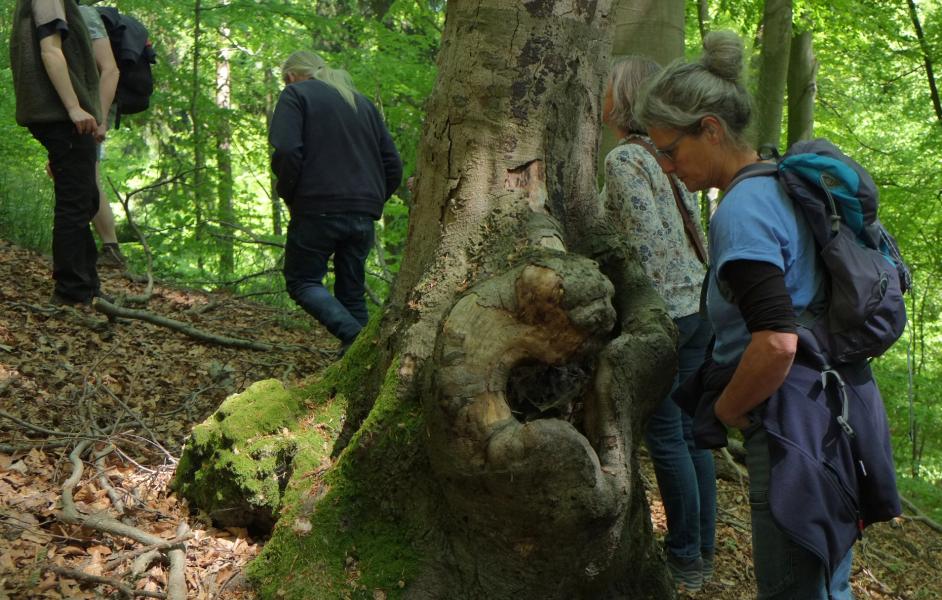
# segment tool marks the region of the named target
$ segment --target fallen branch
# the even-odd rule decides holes
[[[105,458],[114,451],[114,446],[110,444],[94,454],[96,467],[98,472],[98,478],[99,484],[106,492],[113,506],[115,511],[119,516],[124,514],[125,510],[124,502],[117,491],[111,484],[110,478],[107,473],[107,468],[105,462]]]
[[[149,545],[134,549],[120,552],[113,555],[105,564],[105,570],[110,571],[125,560],[138,558],[150,552],[159,552],[167,550],[193,538],[193,534],[190,532],[181,537],[176,537],[170,540],[165,540],[159,544]]]
[[[110,316],[141,320],[179,332],[201,341],[221,346],[270,352],[275,349],[275,345],[255,341],[216,335],[193,327],[183,322],[157,315],[148,311],[125,308],[110,303],[97,297],[93,305],[95,310]]]
[[[141,543],[154,546],[165,543],[167,540],[125,524],[109,516],[103,512],[87,515],[79,514],[74,502],[73,491],[81,479],[84,469],[81,456],[92,442],[84,440],[77,444],[69,456],[73,466],[72,474],[62,486],[61,509],[57,516],[64,522],[119,536],[126,537]],[[169,600],[185,600],[186,596],[185,576],[183,583],[182,592],[179,583],[180,573],[173,573],[173,569],[185,568],[179,565],[181,554],[185,564],[185,550],[180,542],[167,552],[171,562],[172,585],[168,582],[167,594],[158,597],[165,597]],[[187,525],[181,523],[178,532]]]
[[[110,586],[119,591],[124,597],[131,598],[135,596],[142,596],[156,598],[168,598],[168,595],[160,592],[155,592],[144,590],[137,590],[117,579],[93,575],[78,570],[57,566],[59,565],[45,565],[44,570],[53,572],[59,575],[73,579],[98,584]]]
[[[916,505],[906,498],[900,495],[901,502],[913,515],[904,515],[906,519],[921,522],[925,524],[932,529],[938,532],[942,533],[942,525],[925,515]]]
[[[185,574],[186,562],[186,553],[183,544],[172,547],[168,552],[168,557],[170,561],[170,569],[167,584],[167,597],[170,599],[181,599],[185,600],[187,596],[187,587]],[[178,526],[176,532],[178,538],[184,537],[190,530],[185,522],[181,522]]]

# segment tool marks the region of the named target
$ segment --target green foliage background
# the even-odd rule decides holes
[[[293,50],[305,48],[321,53],[330,64],[348,69],[360,90],[381,107],[404,160],[406,177],[413,173],[425,103],[436,78],[435,57],[444,20],[444,0],[163,0],[116,0],[112,5],[141,19],[148,27],[159,58],[155,70],[157,89],[150,111],[129,117],[109,138],[103,172],[123,197],[134,191],[129,206],[153,250],[156,276],[210,289],[225,288],[289,307],[279,269],[287,214],[271,196],[266,117],[281,90],[279,64]],[[916,7],[926,36],[928,57],[918,43],[906,2],[885,0],[833,0],[827,3],[794,0],[795,22],[812,29],[818,69],[815,135],[828,137],[870,169],[882,192],[881,218],[898,240],[915,274],[908,335],[888,355],[874,362],[889,411],[897,461],[905,490],[922,500],[942,496],[942,409],[939,348],[942,296],[934,284],[942,273],[942,173],[938,149],[942,144],[942,116],[934,113],[925,64],[942,58],[942,0],[919,0]],[[52,191],[43,171],[43,150],[13,119],[14,105],[8,54],[0,53],[0,228],[0,236],[37,249],[49,249]],[[404,185],[389,203],[377,230],[383,253],[371,255],[368,284],[377,300],[384,298],[400,260],[406,233],[410,196]],[[761,41],[762,0],[711,0],[709,28],[731,28],[741,33],[752,51]],[[141,247],[124,222],[124,211],[115,203],[122,246],[138,270],[144,265]],[[687,50],[692,57],[700,51],[697,2],[687,1]],[[231,76],[231,107],[217,101],[217,72],[227,61]],[[0,13],[0,39],[6,47],[12,10],[10,2]],[[231,211],[225,197],[231,188]]]

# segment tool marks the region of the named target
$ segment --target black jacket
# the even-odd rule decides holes
[[[370,101],[360,94],[355,94],[357,110],[353,109],[334,88],[320,81],[312,79],[288,85],[281,94],[275,109],[268,138],[274,149],[271,165],[277,179],[277,191],[294,214],[359,213],[380,219],[385,202],[400,184],[402,176],[402,163],[391,137],[377,110]]]

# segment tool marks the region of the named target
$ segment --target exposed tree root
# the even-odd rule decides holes
[[[73,499],[73,490],[80,480],[84,471],[82,455],[91,443],[88,439],[77,444],[69,456],[73,466],[72,474],[62,486],[62,509],[58,516],[64,522],[115,535],[129,538],[155,548],[166,546],[169,541],[121,522],[102,512],[90,515],[85,515],[78,512]],[[133,594],[164,598],[170,600],[185,600],[187,593],[185,578],[185,550],[184,541],[189,537],[187,533],[188,529],[186,523],[181,523],[177,530],[177,542],[166,547],[166,552],[170,562],[170,570],[166,594],[157,596],[142,594],[138,591],[132,590]],[[130,589],[116,580],[101,578],[94,581],[114,586],[127,595],[125,588]]]

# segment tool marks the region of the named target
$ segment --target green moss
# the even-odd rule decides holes
[[[370,414],[334,466],[313,476],[296,468],[286,496],[286,508],[262,554],[249,567],[248,573],[263,598],[310,599],[371,598],[374,590],[383,589],[389,598],[400,598],[402,590],[416,575],[423,555],[418,541],[429,527],[422,504],[428,496],[419,486],[427,465],[419,439],[421,424],[419,408],[401,400],[398,393],[397,360],[386,371],[383,385]],[[296,463],[313,461],[301,453]],[[333,379],[326,373],[321,385]],[[356,352],[348,358],[356,365]]]
[[[173,487],[195,507],[205,511],[218,523],[244,525],[255,528],[270,528],[281,503],[281,491],[288,479],[293,458],[298,448],[297,436],[291,431],[297,429],[299,417],[303,414],[303,405],[298,395],[290,393],[275,379],[255,383],[243,392],[227,399],[214,414],[194,429],[186,445],[174,478]]]

